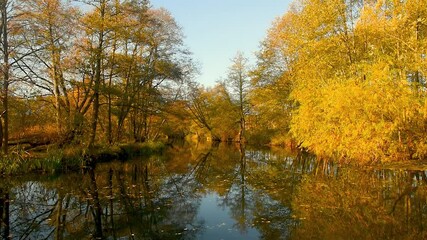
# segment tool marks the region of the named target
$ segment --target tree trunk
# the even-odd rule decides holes
[[[102,61],[102,57],[104,41],[104,28],[103,24],[105,15],[105,6],[106,4],[104,0],[100,2],[100,8],[101,28],[98,37],[98,45],[96,51],[96,62],[95,69],[94,90],[93,88],[94,94],[93,110],[92,123],[92,130],[90,136],[89,147],[93,147],[95,142],[97,127],[99,116],[99,109],[100,105],[99,100],[99,94],[101,81]]]
[[[49,32],[49,39],[51,59],[52,68],[51,71],[51,76],[53,80],[53,86],[55,101],[56,114],[56,118],[58,133],[61,133],[63,129],[62,125],[61,102],[61,96],[60,87],[61,83],[62,73],[60,65],[60,57],[59,48],[56,46],[55,41],[53,26],[54,24],[52,18],[54,17],[51,15],[48,16]]]
[[[1,5],[2,31],[2,36],[3,60],[3,99],[3,131],[2,148],[3,154],[8,154],[8,127],[9,123],[8,114],[8,104],[9,72],[10,68],[9,63],[9,56],[8,35],[8,31],[7,0],[2,0]]]

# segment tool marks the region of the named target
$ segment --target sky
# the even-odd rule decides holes
[[[219,80],[226,77],[228,69],[231,64],[231,60],[239,50],[254,63],[254,54],[259,49],[260,43],[266,36],[268,30],[276,18],[282,16],[287,10],[291,0],[151,0],[151,4],[156,8],[162,7],[168,10],[182,28],[185,38],[184,40],[185,44],[193,54],[194,60],[200,64],[200,75],[195,79],[200,83],[206,86],[213,86]]]

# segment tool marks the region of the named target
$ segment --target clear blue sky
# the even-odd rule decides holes
[[[201,74],[196,80],[206,86],[213,86],[217,80],[226,76],[228,67],[231,65],[230,61],[238,51],[242,51],[247,57],[253,60],[254,53],[259,49],[259,44],[265,37],[267,31],[271,26],[276,17],[282,16],[287,10],[291,0],[151,0],[151,4],[156,8],[163,7],[171,12],[177,22],[183,29],[184,35],[186,36],[185,43],[193,54],[194,59],[201,64]]]

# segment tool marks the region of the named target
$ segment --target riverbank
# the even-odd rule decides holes
[[[148,142],[144,143],[130,143],[111,146],[97,146],[91,149],[83,148],[78,145],[59,148],[53,145],[49,145],[39,148],[26,151],[18,148],[12,150],[8,156],[0,159],[0,176],[11,175],[20,175],[30,173],[40,173],[51,174],[75,171],[82,169],[89,166],[93,166],[98,163],[116,160],[123,161],[139,156],[148,156],[156,154],[161,154],[165,148],[165,144],[161,142]]]

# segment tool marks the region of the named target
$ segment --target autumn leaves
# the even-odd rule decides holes
[[[427,20],[426,1],[324,1],[310,0],[295,2],[288,13],[275,24],[267,41],[270,47],[264,51],[273,48],[274,54],[286,60],[286,67],[280,81],[290,81],[292,85],[290,96],[296,103],[291,122],[291,133],[300,144],[318,155],[342,159],[351,159],[361,162],[380,160],[423,158],[426,154],[424,105],[425,99],[425,65]]]

